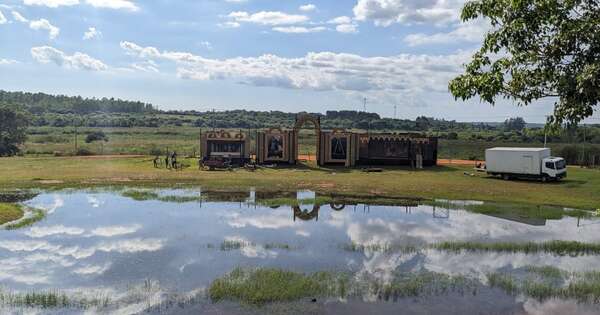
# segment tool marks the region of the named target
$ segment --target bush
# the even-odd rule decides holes
[[[450,140],[457,140],[458,138],[458,134],[455,132],[449,132],[447,135],[447,139]]]
[[[76,151],[76,155],[79,156],[90,156],[95,154],[91,151],[85,148],[80,148]]]
[[[103,141],[108,142],[108,138],[104,132],[102,131],[96,131],[87,135],[86,139],[85,140],[86,143],[90,143],[96,141]]]

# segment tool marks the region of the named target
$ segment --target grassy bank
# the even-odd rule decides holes
[[[24,212],[21,206],[16,204],[6,203],[0,203],[0,225],[2,225],[9,222],[15,221],[23,217],[24,216]]]
[[[358,169],[332,168],[318,168],[310,164],[278,169],[263,168],[253,172],[242,170],[209,172],[197,170],[196,161],[191,159],[182,161],[191,166],[181,171],[174,171],[153,168],[151,157],[28,157],[24,158],[0,158],[0,189],[29,188],[86,187],[113,185],[171,187],[175,185],[200,185],[206,189],[231,191],[246,190],[251,187],[264,191],[276,191],[302,189],[309,189],[317,192],[432,199],[437,198],[461,200],[462,199],[547,205],[555,205],[597,210],[600,206],[600,171],[576,168],[569,168],[569,177],[562,182],[545,184],[529,181],[504,181],[479,174],[475,176],[465,176],[465,172],[471,173],[472,169],[465,166],[441,166],[418,171],[402,167],[388,167],[381,173],[366,173]]]

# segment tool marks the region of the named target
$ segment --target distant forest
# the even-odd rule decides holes
[[[17,106],[28,111],[33,114],[32,125],[37,126],[45,126],[62,127],[71,126],[96,127],[150,127],[173,126],[191,126],[207,128],[257,128],[290,127],[294,124],[296,113],[289,113],[278,111],[249,111],[243,110],[221,111],[160,111],[153,104],[109,98],[84,98],[77,96],[52,95],[41,93],[12,92],[0,91],[0,103]],[[328,111],[324,114],[320,113],[311,113],[321,118],[322,128],[338,128],[372,130],[428,131],[433,129],[443,131],[472,128],[474,124],[442,120],[425,117],[420,117],[415,120],[383,118],[375,113],[352,111]],[[476,128],[493,129],[495,127],[480,123]]]

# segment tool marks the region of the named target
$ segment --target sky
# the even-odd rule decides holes
[[[448,91],[448,81],[463,71],[463,66],[479,46],[489,25],[485,20],[463,23],[459,18],[463,0],[327,0],[323,1],[263,0],[0,0],[0,89],[93,97],[113,97],[153,103],[161,109],[196,110],[222,110],[233,109],[323,112],[327,110],[365,110],[389,117],[413,119],[421,115],[460,121],[502,121],[509,117],[522,116],[529,122],[543,122],[552,111],[552,100],[547,100],[519,108],[509,100],[503,100],[492,106],[475,99],[467,102],[455,101]]]

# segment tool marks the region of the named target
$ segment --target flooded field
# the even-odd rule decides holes
[[[428,201],[320,196],[308,191],[272,194],[256,192],[214,193],[191,189],[165,190],[66,190],[40,193],[23,202],[27,207],[44,210],[46,217],[30,226],[12,230],[0,230],[0,313],[63,313],[240,314],[288,313],[309,314],[396,314],[401,310],[412,313],[553,314],[596,314],[600,312],[600,223],[593,213],[569,209],[490,204],[474,201]]]

